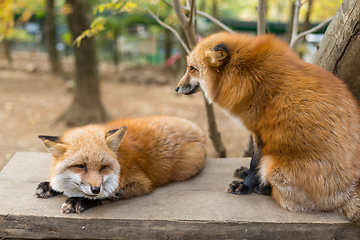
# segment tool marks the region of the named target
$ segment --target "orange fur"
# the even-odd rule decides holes
[[[181,93],[194,93],[196,84],[200,86],[210,102],[215,102],[232,116],[242,121],[246,128],[260,137],[264,145],[262,158],[260,162],[260,179],[271,184],[275,201],[283,207],[295,211],[310,211],[310,212],[343,210],[348,218],[354,221],[360,221],[360,144],[360,114],[356,101],[342,81],[329,72],[315,65],[303,62],[289,47],[286,43],[271,35],[266,35],[252,38],[246,35],[222,32],[210,36],[201,41],[187,57],[188,71],[178,85],[177,91]],[[226,45],[228,52],[227,57],[220,56],[213,48],[220,44]]]
[[[203,167],[205,163],[205,137],[201,130],[193,123],[187,120],[175,117],[159,117],[121,119],[101,125],[89,125],[68,130],[61,136],[57,142],[42,139],[45,145],[54,156],[52,165],[50,186],[55,190],[61,192],[70,197],[83,197],[91,199],[117,198],[124,199],[149,193],[155,188],[173,182],[182,181],[190,178],[197,174]],[[106,194],[101,192],[95,196],[91,192],[91,187],[95,187],[105,190],[108,186],[102,186],[108,184],[105,179],[109,176],[117,176],[112,183],[115,187],[109,186]],[[69,192],[67,188],[74,182],[65,179],[70,175],[80,179],[78,185],[91,186],[80,191],[76,187]],[[128,129],[121,129],[114,133],[110,131],[124,126]],[[63,183],[64,179],[69,182]]]

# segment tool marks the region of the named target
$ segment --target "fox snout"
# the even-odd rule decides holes
[[[181,93],[185,95],[190,95],[200,91],[200,87],[198,81],[195,80],[191,78],[189,68],[183,77],[180,81],[178,85],[175,89],[176,92]]]
[[[102,184],[98,185],[95,186],[88,183],[81,183],[80,185],[80,189],[86,196],[90,197],[94,197],[98,196],[101,192],[103,187],[102,188]]]

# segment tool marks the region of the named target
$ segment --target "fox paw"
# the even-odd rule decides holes
[[[271,185],[264,185],[266,186],[262,185],[258,184],[258,185],[254,187],[254,191],[259,194],[264,195],[271,195],[272,189]]]
[[[49,198],[57,195],[61,193],[54,190],[50,187],[50,183],[48,182],[41,182],[35,190],[34,193],[38,198]]]
[[[238,195],[243,195],[251,193],[253,189],[246,186],[240,181],[233,181],[229,186],[227,190],[230,193]]]
[[[101,205],[102,201],[100,200],[94,200],[78,197],[73,197],[69,198],[62,204],[61,209],[63,213],[77,213],[79,214],[84,211],[90,208],[94,207],[98,205]]]
[[[248,176],[250,169],[246,167],[242,166],[241,167],[235,170],[233,175],[235,175],[233,176],[241,179],[245,179]]]

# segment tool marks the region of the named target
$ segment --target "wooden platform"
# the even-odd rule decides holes
[[[0,237],[11,238],[32,238],[36,239],[47,238],[76,239],[360,239],[360,228],[346,219],[341,213],[324,213],[316,214],[294,213],[280,208],[271,197],[254,194],[243,196],[232,195],[225,191],[229,183],[235,180],[232,175],[233,171],[241,165],[249,166],[249,159],[208,159],[205,169],[196,177],[186,182],[172,184],[159,188],[147,195],[114,203],[106,202],[101,206],[88,210],[81,214],[63,214],[59,208],[67,197],[59,196],[48,199],[40,199],[33,196],[33,191],[39,182],[49,180],[49,171],[51,160],[51,155],[47,153],[23,152],[17,152],[0,174]]]

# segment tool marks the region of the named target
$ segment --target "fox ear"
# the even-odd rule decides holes
[[[42,142],[44,145],[54,157],[62,157],[66,150],[66,146],[64,144],[60,143],[59,137],[55,136],[52,136],[40,135],[38,137]]]
[[[209,57],[211,59],[211,63],[214,67],[218,67],[222,65],[224,62],[223,60],[227,58],[229,54],[228,48],[223,44],[218,44],[212,49],[205,52],[205,55]]]
[[[119,129],[112,130],[106,133],[106,141],[109,148],[115,152],[117,152],[121,142],[122,142],[123,139],[127,130],[127,127],[125,126]]]

